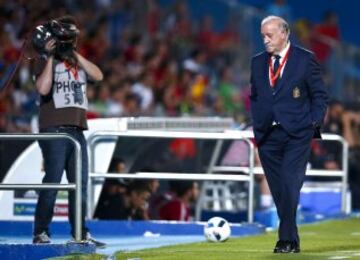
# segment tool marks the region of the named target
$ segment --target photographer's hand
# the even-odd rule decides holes
[[[46,53],[48,56],[52,56],[54,53],[54,52],[56,45],[56,40],[54,39],[52,39],[48,41],[45,45],[45,49]]]
[[[103,78],[103,74],[99,68],[99,67],[85,58],[80,54],[74,50],[74,54],[78,61],[81,68],[85,70],[85,71],[90,77],[92,79],[96,81],[101,81]]]

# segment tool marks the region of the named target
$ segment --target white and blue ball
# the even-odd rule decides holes
[[[228,222],[224,218],[218,217],[213,217],[208,220],[207,223],[204,228],[204,234],[207,240],[213,242],[223,242],[227,240],[230,236],[231,234],[231,230]]]

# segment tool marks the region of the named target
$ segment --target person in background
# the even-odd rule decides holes
[[[117,203],[112,203],[114,199],[126,193],[129,184],[131,180],[125,179],[117,179],[109,178],[105,180],[105,181],[101,192],[99,198],[96,209],[94,214],[94,218],[103,218],[104,214],[112,214],[117,206]],[[108,172],[113,173],[124,173],[126,166],[124,160],[120,158],[114,158],[111,162]]]
[[[245,167],[249,167],[249,145],[245,141],[241,140],[232,141],[228,149],[225,153],[221,161],[221,165],[226,166]],[[260,209],[267,209],[273,207],[273,201],[269,187],[265,176],[260,174],[256,174],[255,177],[256,182],[259,188],[260,193],[259,204]],[[261,164],[257,148],[255,151],[255,167],[261,167]]]
[[[108,198],[107,203],[104,204],[101,209],[97,210],[97,218],[104,220],[145,220],[149,219],[148,214],[148,201],[150,197],[151,193],[149,182],[145,180],[133,180],[128,186],[125,193],[121,193],[114,194]]]
[[[199,194],[199,190],[198,183],[194,181],[171,181],[169,185],[170,187],[170,191],[165,193],[161,196],[157,202],[158,214],[159,219],[165,220],[189,221],[191,217],[191,204],[197,199]]]
[[[359,164],[360,158],[360,112],[349,108],[345,110],[342,116],[343,131],[343,135],[347,142],[349,146],[348,169],[348,179],[349,187],[351,191],[351,196],[352,208],[355,212],[360,210],[360,168]]]
[[[341,34],[339,25],[338,21],[338,17],[336,13],[332,11],[327,11],[324,15],[321,23],[314,26],[312,36],[313,34],[313,40],[311,48],[322,65],[327,62],[331,55],[332,51],[336,49],[339,45],[341,40]]]

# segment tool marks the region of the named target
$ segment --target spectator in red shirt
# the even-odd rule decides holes
[[[170,192],[163,194],[157,204],[158,210],[158,215],[159,219],[166,220],[189,221],[191,213],[190,212],[190,207],[191,203],[197,199],[199,192],[198,183],[194,181],[171,181],[170,184]]]
[[[150,37],[155,38],[158,32],[159,32],[160,24],[161,10],[159,5],[156,0],[147,0],[147,11],[146,15],[147,29],[150,36]]]
[[[203,17],[201,22],[199,31],[198,31],[196,39],[198,44],[200,48],[210,52],[211,54],[216,48],[216,34],[214,30],[213,29],[213,18],[209,15],[207,15]]]
[[[340,29],[338,23],[338,18],[336,13],[330,11],[325,13],[324,17],[323,22],[316,26],[315,26],[313,34],[313,40],[312,49],[320,62],[324,63],[329,57],[333,48],[337,46],[340,40]]]

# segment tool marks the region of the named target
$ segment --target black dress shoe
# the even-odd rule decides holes
[[[300,251],[300,247],[298,243],[294,241],[283,241],[279,240],[276,244],[275,248],[274,249],[274,253],[299,253]]]

